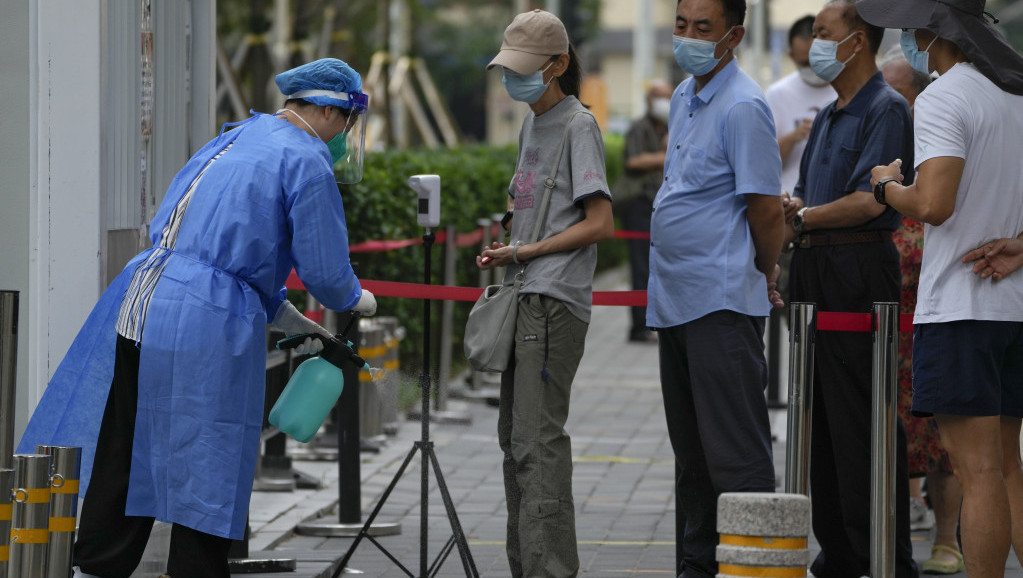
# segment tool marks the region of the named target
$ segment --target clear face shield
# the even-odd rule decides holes
[[[328,145],[334,164],[334,169],[338,183],[351,184],[360,182],[363,174],[363,165],[365,146],[366,127],[369,99],[368,95],[356,92],[347,94],[350,105],[348,109],[341,109],[342,113],[347,115],[345,130],[336,136]]]

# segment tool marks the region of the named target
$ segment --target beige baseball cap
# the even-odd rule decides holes
[[[519,74],[530,74],[540,69],[543,64],[553,56],[568,53],[569,42],[567,33],[563,23],[555,15],[539,9],[535,10],[517,15],[505,30],[501,49],[497,56],[486,66],[488,70],[496,66],[501,66]]]

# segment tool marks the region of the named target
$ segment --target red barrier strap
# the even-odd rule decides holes
[[[650,239],[650,232],[616,230],[614,233],[614,238],[627,239]]]
[[[414,238],[395,240],[369,240],[349,246],[349,253],[361,253],[384,252],[423,244],[423,238]],[[483,229],[478,229],[467,233],[457,233],[455,243],[457,247],[466,247],[482,243],[483,235]],[[438,231],[435,235],[434,242],[440,244],[444,243],[448,240],[446,231]],[[495,239],[500,232],[499,224],[495,223],[491,227],[490,236]]]
[[[483,288],[420,284],[401,282],[370,280],[360,280],[361,286],[378,297],[388,297],[475,302],[482,293]],[[817,312],[817,330],[822,331],[871,332],[874,326],[872,313],[824,312]],[[592,303],[596,306],[618,306],[641,307],[647,305],[647,292],[643,290],[630,290],[628,291],[593,291]],[[900,317],[899,332],[913,332],[913,315],[903,313]],[[285,286],[293,290],[305,290],[304,285],[293,270]]]

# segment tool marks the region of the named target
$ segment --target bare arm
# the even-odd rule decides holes
[[[781,252],[783,240],[784,215],[781,199],[775,195],[746,194],[747,210],[747,218],[755,249],[755,264],[758,270],[769,278],[774,274],[774,270]]]
[[[857,226],[877,217],[884,211],[885,207],[875,202],[872,192],[855,191],[827,204],[807,208],[803,214],[804,220],[804,233],[816,229],[831,229]]]
[[[643,171],[659,169],[663,168],[666,156],[664,151],[646,152],[635,155],[626,159],[624,167],[628,170],[639,171]]]
[[[901,159],[896,159],[891,165],[874,167],[871,172],[873,185],[885,177],[898,178],[900,182],[890,182],[885,187],[885,199],[887,203],[903,214],[913,219],[933,225],[940,225],[952,215],[965,162],[961,157],[935,157],[924,162],[919,166],[915,183],[909,186],[901,186]]]
[[[579,248],[613,236],[614,226],[610,200],[602,195],[593,195],[583,200],[584,219],[561,232],[548,238],[532,243],[519,246],[515,254],[519,261],[525,261],[547,254]],[[484,269],[500,266],[506,266],[513,262],[513,245],[483,250],[477,262]],[[485,264],[480,263],[482,257],[491,256],[492,260]]]

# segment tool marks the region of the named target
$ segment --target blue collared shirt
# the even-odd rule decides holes
[[[913,182],[913,127],[911,114],[905,100],[885,83],[881,73],[877,71],[843,108],[836,109],[834,101],[818,113],[808,137],[801,162],[799,180],[794,190],[794,196],[802,198],[807,207],[824,205],[855,191],[871,191],[870,172],[874,166],[891,164],[896,158],[902,158],[905,175],[904,185]],[[857,226],[834,231],[895,230],[901,221],[901,215],[889,206],[881,215]]]
[[[692,77],[680,84],[673,94],[669,119],[669,144],[663,183],[655,199],[651,227],[650,272],[648,291],[647,325],[658,329],[679,325],[723,309],[763,317],[770,313],[765,276],[754,266],[755,250],[747,219],[745,194],[780,195],[781,163],[773,119],[761,88],[732,60],[697,93]]]

